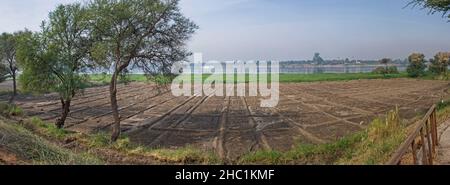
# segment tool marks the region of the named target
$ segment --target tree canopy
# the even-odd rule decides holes
[[[409,65],[407,69],[408,75],[411,77],[419,77],[424,75],[425,73],[426,66],[425,62],[425,55],[421,53],[412,53],[408,58],[410,64]]]
[[[69,112],[70,105],[72,98],[84,88],[87,80],[86,76],[80,74],[92,65],[87,58],[90,47],[90,36],[88,32],[87,11],[79,4],[70,4],[68,5],[59,5],[49,16],[49,21],[43,23],[41,32],[23,37],[19,45],[18,57],[20,62],[24,69],[20,79],[24,89],[29,91],[42,92],[54,91],[59,93],[60,98],[63,109],[61,117],[56,124],[58,127],[62,127]]]
[[[442,13],[443,16],[447,16],[450,20],[450,13],[449,15],[450,7],[450,0],[414,0],[410,2],[409,5],[416,6],[420,6],[425,9],[429,9],[429,11],[431,14],[438,13]]]
[[[429,67],[430,72],[431,72],[436,75],[444,75],[446,78],[448,71],[448,67],[450,64],[450,52],[440,52],[436,54],[433,59],[430,60],[431,65]]]
[[[324,59],[320,56],[320,53],[315,53],[313,58],[312,62],[316,64],[321,65],[325,63]]]
[[[17,94],[17,87],[16,78],[18,70],[18,64],[16,59],[17,45],[19,37],[24,34],[29,34],[29,31],[25,30],[26,31],[22,31],[13,33],[4,33],[0,35],[0,64],[3,69],[1,71],[5,73],[0,73],[0,75],[3,80],[7,78],[12,78],[13,82],[13,93],[11,97],[10,102],[14,102],[14,98]]]

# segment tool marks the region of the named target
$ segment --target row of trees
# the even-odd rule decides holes
[[[48,21],[42,24],[41,31],[33,33],[28,31],[13,35],[13,51],[10,55],[12,59],[11,76],[15,78],[18,66],[22,72],[19,79],[24,91],[43,92],[51,91],[58,92],[60,98],[62,110],[60,118],[56,122],[57,127],[62,128],[69,113],[72,99],[78,94],[82,92],[88,79],[85,73],[95,69],[112,70],[109,90],[114,122],[111,140],[116,141],[120,134],[120,119],[117,100],[117,88],[118,78],[136,67],[150,75],[157,75],[169,73],[173,62],[184,60],[191,54],[185,49],[185,43],[194,33],[197,27],[192,21],[182,15],[178,6],[180,0],[93,0],[87,3],[76,3],[64,5],[60,5],[53,11],[49,15]]]
[[[430,65],[428,67],[428,71],[434,75],[438,76],[442,76],[446,78],[447,78],[448,74],[448,68],[450,64],[450,52],[440,52],[436,54],[434,58],[429,60]],[[407,69],[408,75],[411,77],[420,77],[425,75],[427,67],[426,63],[429,62],[425,59],[425,55],[420,53],[412,53],[408,58],[410,64],[409,65]]]
[[[428,9],[430,14],[441,13],[443,17],[447,17],[450,21],[450,13],[449,15],[450,7],[450,0],[410,0],[412,1],[407,5],[415,7],[418,6],[424,9]],[[429,71],[435,75],[444,75],[446,78],[447,76],[449,61],[449,53],[444,53],[442,52],[435,55],[434,59],[430,59]],[[408,57],[410,64],[407,70],[408,74],[412,77],[416,77],[423,76],[427,67],[425,63],[426,63],[425,56],[420,53],[414,53]]]

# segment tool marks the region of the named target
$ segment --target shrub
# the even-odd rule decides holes
[[[5,116],[19,116],[19,117],[24,115],[24,113],[23,109],[16,105],[4,103],[0,103],[0,113]]]
[[[372,71],[372,73],[377,74],[399,74],[399,72],[396,66],[391,66],[386,69],[385,67],[378,67]]]
[[[435,55],[434,59],[431,59],[430,61],[431,65],[429,66],[429,70],[432,74],[440,76],[445,76],[446,78],[448,71],[448,67],[450,63],[450,52],[439,52],[439,53]]]
[[[385,117],[374,119],[367,129],[349,136],[344,137],[334,142],[316,145],[305,144],[301,144],[287,152],[271,151],[258,151],[242,156],[238,161],[239,164],[323,164],[383,164],[388,161],[391,155],[404,140],[407,132],[406,125],[401,121],[398,108],[388,113]]]
[[[177,76],[173,75],[165,75],[159,74],[161,75],[146,75],[147,79],[152,82],[154,82],[157,87],[158,87],[157,90],[158,90],[160,94],[163,91],[160,89],[165,89],[169,88],[169,86],[175,78]]]
[[[395,66],[391,66],[387,68],[389,69],[388,70],[387,73],[390,74],[399,74],[398,68]]]
[[[386,72],[386,71],[385,67],[378,67],[372,71],[372,73],[377,74],[385,74]]]

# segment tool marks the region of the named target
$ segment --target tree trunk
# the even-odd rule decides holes
[[[65,100],[61,98],[62,108],[62,110],[61,117],[57,120],[56,124],[57,128],[61,129],[62,127],[63,129],[66,120],[70,111],[71,100]]]
[[[16,79],[16,75],[15,71],[12,72],[13,84],[13,93],[10,98],[9,103],[12,104],[14,103],[15,99],[15,98],[17,95],[17,90]]]
[[[14,98],[17,94],[17,89],[16,78],[16,74],[14,71],[12,76],[13,80],[13,96]]]
[[[111,80],[110,87],[110,94],[112,113],[113,111],[114,122],[112,130],[111,141],[114,142],[119,138],[120,134],[120,117],[118,109],[118,105],[116,96],[117,94],[117,86],[118,70],[116,70],[113,75]]]

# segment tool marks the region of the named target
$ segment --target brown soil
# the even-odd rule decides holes
[[[19,159],[16,155],[5,148],[1,146],[0,147],[0,165],[12,165],[25,164],[25,162]]]
[[[433,104],[444,98],[449,96],[448,90],[450,86],[448,82],[405,79],[392,79],[388,80],[364,80],[345,82],[304,83],[296,84],[280,84],[280,104],[274,108],[263,108],[259,106],[261,97],[217,97],[213,96],[193,97],[173,97],[170,92],[159,93],[153,85],[137,83],[119,86],[118,100],[122,121],[122,130],[129,135],[132,141],[150,147],[161,147],[174,148],[188,145],[217,151],[219,155],[225,158],[235,158],[250,151],[265,149],[288,150],[298,143],[318,144],[335,140],[366,128],[373,118],[382,115],[398,106],[404,119],[411,120],[424,113]],[[66,124],[66,129],[79,132],[90,133],[101,131],[109,131],[113,120],[110,108],[107,87],[99,87],[86,90],[84,95],[78,97],[73,101],[70,115]],[[48,121],[53,121],[60,115],[60,105],[54,94],[41,97],[33,97],[21,98],[16,101],[31,115],[40,117]]]

